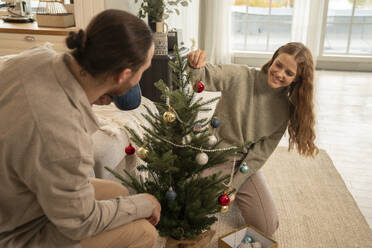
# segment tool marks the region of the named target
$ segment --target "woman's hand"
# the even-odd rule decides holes
[[[199,49],[194,51],[193,51],[187,54],[189,55],[187,55],[189,66],[195,69],[199,69],[205,66],[206,62],[206,55],[205,51]]]

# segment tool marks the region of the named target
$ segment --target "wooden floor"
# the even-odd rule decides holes
[[[317,121],[316,127],[317,139],[316,143],[319,148],[326,150],[332,159],[336,168],[341,175],[357,203],[372,229],[372,73],[328,71],[316,71],[316,78],[315,101],[315,110]],[[279,145],[288,145],[287,141],[288,137],[284,137]]]

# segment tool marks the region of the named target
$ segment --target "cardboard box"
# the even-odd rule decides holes
[[[236,248],[241,242],[246,235],[248,235],[252,237],[254,241],[258,241],[262,244],[262,248],[277,248],[278,246],[277,242],[271,239],[261,232],[252,226],[250,225],[246,225],[238,229],[220,237],[218,241],[218,248]]]
[[[46,14],[36,14],[36,18],[38,25],[38,26],[45,27],[58,27],[63,28],[75,26],[75,24],[74,17],[72,13],[69,13],[65,14],[54,15]]]

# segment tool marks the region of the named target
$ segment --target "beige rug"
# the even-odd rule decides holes
[[[280,248],[354,248],[372,248],[372,232],[350,193],[347,189],[341,177],[336,170],[328,154],[323,149],[315,159],[306,159],[293,152],[288,153],[286,148],[280,147],[274,153],[264,167],[264,173],[272,190],[279,213],[280,226],[273,239],[278,242]],[[218,232],[207,248],[217,248],[217,238],[244,224],[237,207],[233,206],[227,214],[217,216],[220,220],[211,227]],[[157,248],[164,247],[164,239],[159,239]]]

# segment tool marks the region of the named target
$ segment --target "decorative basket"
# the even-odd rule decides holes
[[[36,18],[38,26],[47,27],[62,27],[60,28],[71,27],[75,25],[73,13],[68,13],[72,11],[67,11],[63,3],[63,0],[40,0],[36,13]]]
[[[170,237],[167,238],[167,240],[165,248],[205,248],[214,236],[215,232],[214,230],[208,230],[196,237],[195,239],[191,240],[186,240],[184,239],[180,240],[176,240]]]

